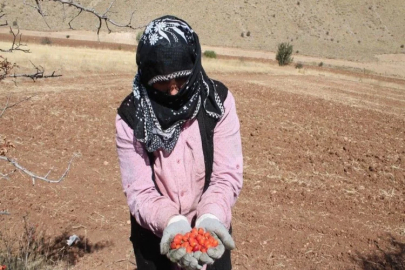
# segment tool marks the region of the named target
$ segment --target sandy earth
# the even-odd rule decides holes
[[[405,82],[400,78],[393,78],[315,68],[298,71],[288,66],[289,74],[278,72],[263,74],[232,74],[212,73],[210,77],[223,81],[235,96],[240,119],[244,158],[244,187],[233,212],[234,236],[237,246],[233,254],[233,269],[405,269]],[[129,239],[129,215],[121,185],[114,140],[114,118],[120,102],[128,93],[133,74],[84,74],[34,82],[21,80],[17,89],[12,82],[0,82],[0,104],[5,104],[9,93],[13,102],[34,94],[33,98],[5,111],[1,119],[1,133],[16,146],[7,153],[28,169],[44,176],[53,167],[50,177],[59,178],[73,154],[78,154],[66,179],[60,184],[48,184],[37,180],[34,187],[30,178],[19,172],[14,172],[10,164],[0,161],[0,173],[10,174],[9,179],[0,178],[0,210],[8,210],[12,215],[0,215],[1,231],[8,235],[21,234],[22,218],[27,213],[31,223],[46,231],[47,239],[53,243],[49,248],[56,258],[68,264],[70,269],[136,269]],[[74,248],[64,248],[66,237],[73,234],[79,235],[85,244]]]

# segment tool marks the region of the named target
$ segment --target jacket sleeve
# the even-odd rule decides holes
[[[213,214],[229,229],[231,221],[231,208],[235,203],[240,193],[243,183],[243,161],[241,140],[240,133],[240,125],[236,110],[234,96],[228,91],[228,95],[224,103],[225,111],[224,115],[215,127],[214,134],[214,156],[213,171],[209,187],[202,196],[201,200],[197,208],[197,219],[204,214]]]
[[[133,134],[133,131],[118,114],[116,120],[116,144],[121,174],[123,190],[126,196],[128,205],[131,213],[139,224],[143,227],[150,230],[156,235],[160,237],[166,225],[171,217],[179,214],[179,210],[176,204],[167,197],[159,194],[152,179],[152,172],[148,156],[145,149],[141,143],[136,140]]]

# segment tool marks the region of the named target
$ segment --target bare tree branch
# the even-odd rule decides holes
[[[92,14],[97,17],[99,23],[97,27],[97,35],[99,35],[102,25],[103,20],[109,33],[111,33],[111,29],[110,29],[108,24],[111,24],[117,27],[124,28],[129,28],[134,30],[146,27],[144,26],[132,27],[132,20],[135,10],[131,15],[128,23],[125,24],[119,23],[109,18],[107,14],[109,12],[116,0],[111,1],[109,6],[103,14],[97,12],[92,8],[85,7],[78,3],[71,0],[48,0],[75,8],[79,10],[79,12],[73,19],[68,22],[69,26],[72,30],[71,22],[76,18],[84,11],[84,12]],[[24,0],[24,4],[25,4],[36,9],[41,16],[45,19],[45,15],[41,6],[39,3],[39,0],[33,0],[36,2],[36,6],[26,3],[26,0]]]
[[[61,176],[59,179],[55,179],[53,180],[48,178],[50,171],[43,177],[39,176],[28,170],[22,166],[14,160],[5,156],[0,156],[0,160],[8,161],[9,162],[19,170],[31,177],[33,182],[33,186],[35,184],[35,180],[40,180],[44,181],[48,183],[60,183],[67,175],[69,171],[74,158],[77,157],[77,154],[74,154],[69,162],[67,167],[65,171]]]
[[[22,33],[21,35],[20,32],[19,28],[17,28],[18,32],[16,34],[13,30],[11,26],[10,27],[10,32],[13,36],[13,42],[11,48],[7,50],[0,49],[1,52],[13,52],[14,50],[18,50],[26,53],[30,53],[30,50],[28,49],[23,49],[19,47],[21,46],[28,46],[25,44],[21,44]],[[16,45],[16,40],[18,37],[18,42]]]
[[[6,19],[5,23],[0,23],[0,27],[3,26],[7,26],[8,24],[7,20]],[[2,9],[0,12],[0,19],[6,15],[7,14],[3,13]]]
[[[45,23],[48,27],[50,30],[51,28],[47,22],[45,18],[45,16],[47,16],[43,11],[43,10],[39,2],[39,0],[34,0],[36,4],[37,5],[33,5],[26,3],[26,0],[23,1],[24,4],[37,10],[37,11],[43,18]]]
[[[15,103],[10,105],[8,105],[9,103],[10,97],[7,98],[7,101],[5,106],[2,110],[0,114],[0,119],[6,110],[15,106],[36,96],[37,95],[32,95],[34,96],[25,97],[27,98],[22,99]]]
[[[8,97],[7,100],[5,107],[3,108],[1,113],[0,116],[1,118],[3,114],[4,114],[5,110],[9,108],[8,104],[9,102],[10,97]]]
[[[83,10],[80,10],[79,13],[68,22],[69,27],[71,30],[75,30],[74,29],[71,24],[71,22],[75,19],[81,14]]]
[[[38,79],[47,78],[61,77],[63,75],[55,74],[56,71],[54,71],[49,75],[45,75],[45,69],[41,66],[37,66],[30,61],[36,70],[36,72],[32,74],[14,74],[6,76],[9,77],[16,78],[20,77],[24,77],[31,78],[34,82]]]
[[[55,71],[48,75],[45,75],[45,69],[41,66],[37,66],[31,62],[31,63],[34,67],[36,70],[36,72],[32,74],[10,74],[12,69],[13,70],[15,67],[19,67],[14,63],[8,62],[7,58],[0,56],[0,77],[0,81],[6,78],[7,77],[15,78],[15,79],[19,77],[26,77],[31,79],[35,82],[37,79],[48,78],[60,77],[63,75],[55,74],[57,72]]]

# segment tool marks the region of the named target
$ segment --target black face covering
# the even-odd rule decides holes
[[[181,130],[181,126],[186,120],[194,119],[202,107],[211,118],[220,119],[224,112],[223,105],[219,98],[213,83],[206,75],[201,65],[201,50],[197,34],[191,28],[187,23],[173,16],[165,16],[152,21],[147,27],[138,45],[136,61],[138,66],[138,72],[134,79],[133,90],[135,109],[135,121],[134,132],[136,139],[144,143],[148,152],[153,152],[159,149],[171,152],[175,146]],[[176,95],[171,95],[153,88],[153,83],[170,80],[179,77],[184,77],[188,79]]]

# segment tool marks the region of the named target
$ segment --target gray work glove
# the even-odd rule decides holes
[[[200,269],[203,267],[198,264],[198,262],[192,255],[187,253],[185,248],[174,249],[172,250],[170,249],[170,245],[174,237],[178,234],[184,234],[191,231],[191,227],[187,220],[184,216],[179,215],[170,219],[165,229],[164,229],[160,244],[160,251],[162,255],[166,255],[168,259],[172,262],[177,264],[184,269],[191,270]]]
[[[196,260],[203,265],[206,264],[210,265],[214,263],[214,261],[207,253],[203,253],[200,251],[195,251],[193,255]]]
[[[207,251],[208,256],[212,258],[213,259],[220,259],[223,254],[225,250],[225,247],[221,240],[220,240],[214,232],[212,232],[213,237],[218,241],[218,245],[216,247],[210,248]],[[233,243],[233,247],[235,244]],[[232,241],[233,242],[233,240],[231,237]]]
[[[214,215],[210,214],[205,214],[199,218],[196,223],[196,228],[202,228],[206,231],[212,233],[213,237],[217,239],[218,243],[217,247],[208,249],[206,254],[202,253],[198,259],[202,264],[213,264],[214,260],[218,259],[224,254],[225,248],[231,250],[235,248],[235,244],[233,239],[226,228]],[[195,257],[199,255],[195,254]]]
[[[187,220],[184,216],[180,215],[173,217],[169,220],[168,224],[164,230],[163,233],[160,244],[160,253],[167,256],[169,260],[176,263],[186,254],[186,248],[181,248],[174,250],[170,250],[170,245],[175,235],[180,234],[184,234],[190,231],[191,227]]]
[[[191,270],[202,269],[202,267],[203,266],[199,265],[198,260],[194,257],[192,253],[186,253],[180,260],[178,263],[178,264],[182,269],[187,270]],[[183,247],[182,249],[184,249]]]

